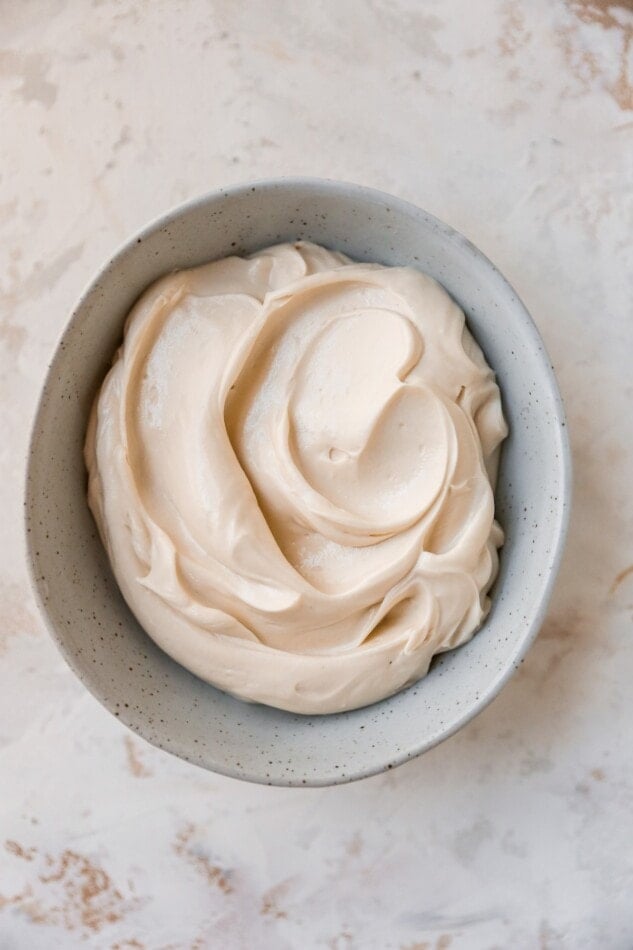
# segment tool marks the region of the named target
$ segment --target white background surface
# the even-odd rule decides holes
[[[588,948],[633,948],[633,646],[633,385],[632,246],[633,224],[633,16],[630,3],[496,0],[325,0],[319,3],[266,2],[0,1],[0,692],[0,949],[89,947],[134,950],[195,948],[460,950]],[[75,681],[44,632],[25,579],[20,507],[27,432],[51,349],[81,288],[115,246],[146,221],[180,201],[222,184],[286,173],[351,179],[408,198],[466,233],[509,276],[534,316],[555,364],[568,409],[575,462],[575,502],[568,550],[548,621],[518,676],[477,720],[444,745],[390,774],[330,790],[281,790],[255,787],[205,773],[151,749],[108,715]]]

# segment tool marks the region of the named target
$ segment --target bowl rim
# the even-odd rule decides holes
[[[330,194],[373,201],[381,201],[406,214],[420,216],[447,238],[457,242],[478,266],[485,268],[504,290],[514,297],[513,317],[521,322],[539,356],[540,366],[551,395],[555,413],[553,433],[559,438],[558,466],[561,476],[561,488],[553,530],[549,572],[541,589],[539,603],[514,654],[514,658],[467,709],[443,728],[425,739],[381,762],[346,770],[344,775],[306,776],[295,775],[264,782],[260,774],[221,763],[206,764],[193,758],[189,750],[176,740],[170,739],[164,744],[141,731],[144,723],[137,723],[121,709],[115,717],[135,734],[156,747],[207,771],[252,783],[290,787],[322,787],[353,782],[394,768],[428,751],[451,737],[492,703],[523,662],[542,625],[559,571],[570,521],[573,477],[571,451],[565,409],[552,362],[535,323],[517,292],[492,261],[462,233],[413,203],[375,188],[341,180],[318,177],[289,175],[251,180],[206,191],[161,213],[120,243],[114,252],[93,274],[84,286],[54,343],[44,373],[30,427],[24,472],[23,505],[23,529],[26,545],[28,575],[32,592],[47,631],[68,666],[87,690],[110,714],[114,715],[111,704],[89,677],[58,631],[48,612],[43,585],[45,579],[38,574],[33,532],[29,531],[34,501],[31,474],[37,450],[36,445],[47,398],[51,372],[63,352],[64,339],[78,321],[85,303],[102,278],[135,246],[154,233],[209,202],[225,198],[236,198],[257,191],[272,191],[290,186],[318,193],[327,190]]]

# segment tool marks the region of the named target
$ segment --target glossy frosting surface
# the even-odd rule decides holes
[[[502,534],[494,519],[493,491],[499,444],[507,433],[495,378],[466,327],[462,311],[433,279],[413,269],[353,263],[342,255],[302,242],[271,247],[246,259],[233,257],[164,277],[148,289],[129,315],[124,341],[96,401],[86,442],[90,503],[124,597],[149,635],[172,657],[202,678],[244,699],[303,713],[328,713],[359,707],[386,697],[424,675],[434,654],[461,644],[472,636],[490,607],[487,592],[496,575]]]

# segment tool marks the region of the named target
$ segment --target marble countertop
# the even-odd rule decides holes
[[[631,3],[582,0],[351,0],[322,3],[142,0],[4,0],[0,5],[0,308],[0,949],[53,948],[327,950],[531,950],[629,950],[633,945],[633,376],[633,161],[633,14]],[[94,270],[123,238],[168,207],[221,184],[282,174],[308,174],[363,182],[411,200],[463,231],[494,260],[526,300],[553,358],[568,410],[575,463],[575,501],[568,548],[548,619],[520,672],[488,709],[453,739],[394,772],[331,790],[288,790],[256,787],[208,774],[157,751],[124,729],[75,681],[45,632],[27,583],[21,522],[22,482],[28,429],[47,362],[69,309]]]

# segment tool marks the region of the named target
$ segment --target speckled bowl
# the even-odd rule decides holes
[[[511,287],[494,267],[467,239],[421,210],[385,194],[354,185],[309,179],[263,181],[212,193],[174,210],[128,241],[101,270],[73,311],[50,365],[33,429],[27,475],[26,520],[29,559],[35,590],[52,635],[72,669],[98,700],[124,723],[153,744],[208,769],[255,782],[284,785],[325,785],[353,780],[389,768],[424,752],[459,729],[491,701],[518,666],[542,622],[564,543],[570,493],[570,463],[563,408],[547,354],[532,321]],[[354,259],[420,267],[442,283],[464,310],[471,328],[498,376],[511,433],[504,448],[497,494],[497,515],[507,534],[490,617],[470,643],[435,660],[428,677],[398,695],[368,708],[339,715],[304,717],[238,701],[197,679],[165,655],[142,630],[120,595],[86,502],[86,480],[82,452],[89,408],[121,338],[124,318],[137,297],[154,279],[168,271],[299,237],[343,251]]]

